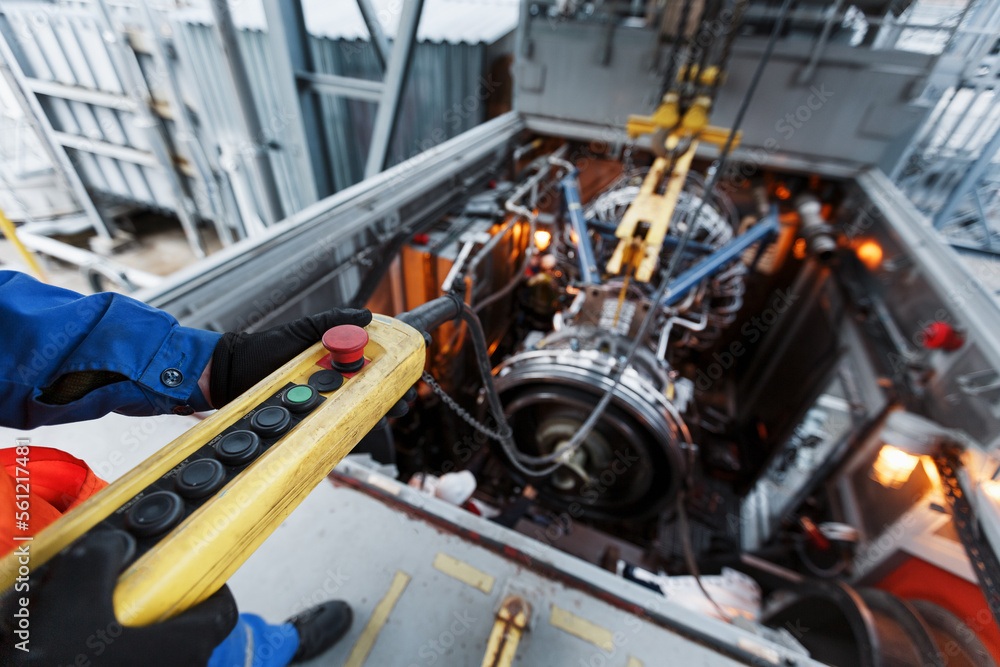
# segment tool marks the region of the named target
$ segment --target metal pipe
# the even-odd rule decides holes
[[[316,91],[365,101],[378,102],[382,99],[386,87],[382,82],[372,81],[320,72],[296,72],[296,73],[296,78],[309,84]]]
[[[209,4],[215,21],[215,34],[231,77],[246,140],[252,154],[247,163],[254,184],[253,188],[261,199],[260,215],[266,226],[282,220],[284,215],[276,180],[267,146],[263,143],[266,139],[253,96],[248,75],[239,47],[236,29],[226,0],[210,0]]]
[[[582,207],[579,182],[577,178],[577,171],[574,166],[572,170],[561,182],[567,211],[567,215],[576,238],[577,257],[579,264],[581,280],[584,284],[601,284],[601,278],[594,253]]]
[[[737,258],[755,243],[759,242],[776,233],[778,229],[778,221],[776,212],[772,211],[770,215],[760,221],[749,230],[740,236],[734,239],[677,277],[669,286],[666,297],[662,303],[667,307],[671,307],[683,298],[688,291],[700,284],[702,280],[723,269],[728,263]]]
[[[468,240],[464,244],[450,270],[441,286],[441,290],[445,293],[450,292],[455,280],[460,273],[473,248],[477,241],[475,240]]]
[[[821,216],[821,203],[812,193],[803,193],[796,198],[795,206],[800,218],[800,234],[805,240],[810,251],[824,261],[829,261],[837,249],[837,243],[831,228]]]
[[[148,288],[155,287],[161,283],[162,277],[123,265],[86,250],[43,236],[22,231],[19,236],[24,245],[31,250],[52,256],[80,267],[86,271],[100,274],[111,279],[130,291],[140,288]]]

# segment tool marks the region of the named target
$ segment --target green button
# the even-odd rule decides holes
[[[289,402],[294,403],[305,403],[312,399],[314,390],[310,387],[306,386],[297,386],[288,390],[286,397]]]

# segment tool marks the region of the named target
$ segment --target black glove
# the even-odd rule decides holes
[[[127,542],[112,533],[96,532],[87,535],[51,563],[37,581],[32,575],[28,609],[30,622],[28,653],[14,647],[21,639],[15,634],[18,599],[26,593],[9,593],[0,607],[3,635],[0,639],[0,664],[50,667],[68,665],[169,667],[204,666],[217,645],[223,641],[235,626],[238,614],[232,595],[226,586],[199,605],[167,621],[144,627],[124,627],[115,618],[112,595],[127,552]]]
[[[228,403],[311,345],[320,341],[325,331],[335,326],[348,324],[364,327],[371,322],[372,316],[369,310],[335,309],[311,316],[304,317],[287,324],[256,333],[226,332],[218,343],[211,360],[209,399],[214,408],[220,408]]]

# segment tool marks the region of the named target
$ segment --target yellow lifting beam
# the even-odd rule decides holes
[[[670,174],[666,190],[662,195],[655,193],[670,162],[665,158],[657,158],[642,184],[639,194],[629,207],[615,232],[619,242],[607,266],[607,271],[612,274],[621,274],[629,246],[637,239],[640,246],[640,252],[632,254],[632,263],[636,266],[635,279],[640,282],[650,282],[656,268],[663,243],[670,225],[670,221],[691,164],[698,142],[693,140],[688,149],[677,160]]]
[[[730,130],[707,125],[711,99],[705,95],[697,96],[681,117],[678,93],[670,92],[665,95],[659,108],[650,116],[631,115],[626,127],[627,135],[633,139],[642,135],[668,132],[663,146],[668,152],[677,149],[683,139],[690,142],[682,154],[674,160],[670,173],[665,173],[672,163],[666,157],[660,157],[655,160],[640,189],[640,193],[630,205],[616,231],[619,242],[606,267],[607,272],[613,275],[621,274],[626,268],[634,268],[634,279],[640,282],[649,282],[655,273],[663,243],[699,143],[705,142],[721,146],[729,139]],[[719,77],[720,72],[707,70],[702,76]],[[668,183],[662,195],[657,193],[665,177]],[[742,134],[738,132],[733,139],[733,147],[739,143]]]

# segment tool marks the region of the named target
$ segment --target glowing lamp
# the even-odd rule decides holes
[[[535,232],[534,237],[534,242],[539,251],[545,251],[551,243],[551,234],[549,231],[540,229]]]
[[[807,243],[804,238],[800,238],[795,241],[793,248],[793,253],[795,258],[800,260],[805,258],[807,254]]]
[[[876,242],[872,240],[866,240],[859,244],[855,250],[857,256],[862,263],[870,270],[875,270],[881,264],[883,257],[883,251],[880,245]]]
[[[882,446],[872,469],[872,477],[883,486],[887,488],[898,489],[905,484],[920,461],[920,457],[906,452],[892,445],[887,444]]]

